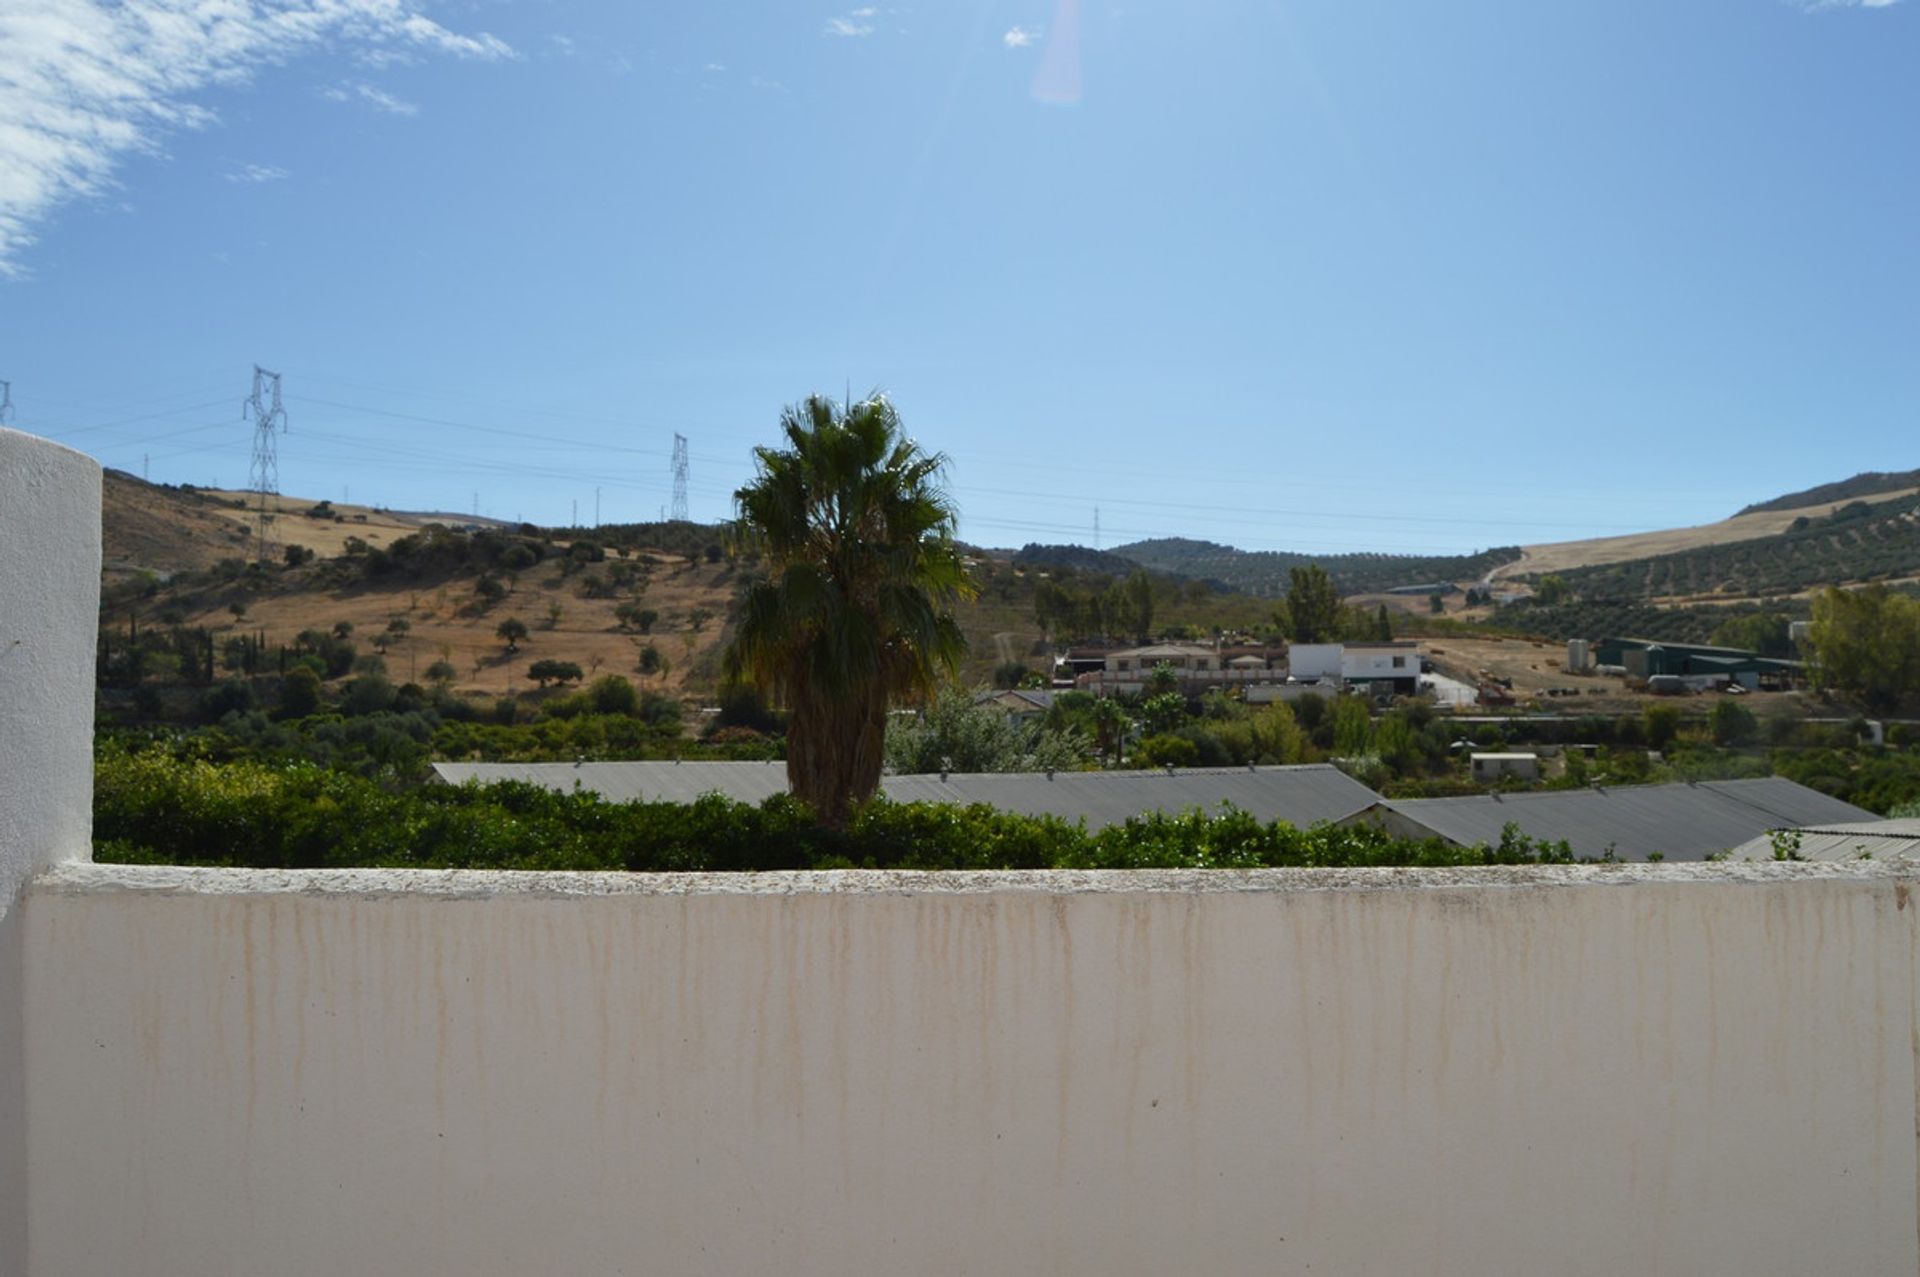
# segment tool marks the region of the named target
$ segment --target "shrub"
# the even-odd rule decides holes
[[[625,678],[616,674],[608,674],[596,680],[586,691],[593,712],[607,714],[636,715],[639,710],[639,697],[633,685]]]
[[[386,867],[664,871],[734,871],[846,867],[934,869],[1133,868],[1227,868],[1550,863],[1570,859],[1563,845],[1534,842],[1510,828],[1496,846],[1463,847],[1395,839],[1376,829],[1267,824],[1234,809],[1144,816],[1092,832],[1052,817],[1030,817],[984,808],[874,801],[857,810],[844,832],[826,831],[800,803],[782,794],[755,808],[712,795],[691,803],[607,803],[585,792],[558,793],[523,783],[401,788],[309,763],[211,762],[152,749],[135,753],[108,742],[98,757],[95,791],[96,858],[103,861],[273,867]],[[402,722],[326,724],[342,740],[356,730],[399,747],[410,738]]]

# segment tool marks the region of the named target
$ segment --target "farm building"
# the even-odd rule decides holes
[[[1598,665],[1623,668],[1629,677],[1643,680],[1658,677],[1724,679],[1752,690],[1788,688],[1805,676],[1802,662],[1764,657],[1750,651],[1705,645],[1618,638],[1601,639],[1593,648]]]

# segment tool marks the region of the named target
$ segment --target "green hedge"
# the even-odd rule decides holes
[[[783,795],[755,808],[712,795],[695,802],[614,804],[582,792],[562,794],[523,783],[391,789],[363,777],[306,763],[212,762],[107,745],[98,758],[95,797],[96,859],[105,862],[282,867],[396,867],[540,870],[727,871],[855,867],[935,869],[988,869],[1521,864],[1568,860],[1564,845],[1537,844],[1513,835],[1497,847],[1469,849],[1389,838],[1375,830],[1266,824],[1238,811],[1148,816],[1092,833],[1057,819],[1014,815],[987,808],[871,802],[843,833],[820,829],[800,803]]]

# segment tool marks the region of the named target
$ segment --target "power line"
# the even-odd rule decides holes
[[[0,380],[0,427],[7,426],[13,419],[14,411],[11,399],[11,382],[6,380]]]
[[[257,562],[266,563],[269,553],[271,515],[268,508],[268,494],[278,494],[277,435],[287,430],[287,417],[282,402],[280,374],[263,370],[257,363],[253,369],[253,380],[251,393],[243,408],[243,420],[251,420],[255,427],[249,482],[257,497]]]

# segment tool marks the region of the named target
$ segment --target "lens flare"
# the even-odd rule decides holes
[[[1059,0],[1054,20],[1049,28],[1046,48],[1032,85],[1032,97],[1041,103],[1068,105],[1079,103],[1082,95],[1079,28],[1080,10],[1079,0]]]

